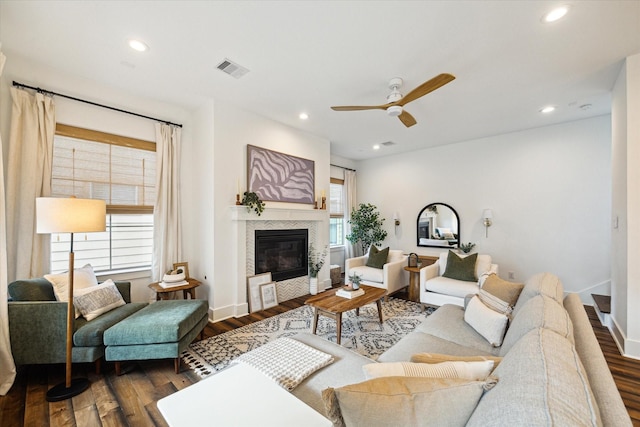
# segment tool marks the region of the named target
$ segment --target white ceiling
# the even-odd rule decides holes
[[[157,100],[195,109],[206,98],[218,99],[331,140],[331,153],[351,159],[364,159],[610,113],[610,92],[625,57],[640,52],[640,0],[618,1],[295,1],[0,1],[0,41],[9,61],[12,53],[39,61],[62,71]],[[455,75],[458,79],[405,107],[419,122],[409,129],[380,110],[335,113],[331,105],[372,105],[386,103],[388,79],[398,76],[405,80],[404,93],[443,71]],[[237,80],[215,69],[226,57],[251,71]],[[541,16],[558,4],[571,4],[570,13],[558,23],[542,24]],[[146,54],[132,51],[126,44],[130,37],[142,38],[151,48]],[[548,103],[558,106],[555,114],[543,115],[537,111]],[[371,145],[392,140],[396,145],[373,151]],[[49,88],[55,90],[55,82],[26,82]],[[311,116],[306,122],[297,118],[302,110]],[[74,94],[90,99],[92,94]]]

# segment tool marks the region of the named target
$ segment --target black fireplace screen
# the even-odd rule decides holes
[[[286,230],[255,230],[255,274],[270,272],[274,281],[280,281],[297,277],[308,275],[308,229],[288,229]]]

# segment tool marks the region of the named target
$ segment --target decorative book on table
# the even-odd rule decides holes
[[[347,288],[340,288],[336,293],[336,295],[341,297],[350,299],[355,298],[359,296],[364,295],[365,291],[361,288],[356,290],[352,290]]]
[[[190,283],[186,280],[181,280],[183,281],[173,282],[165,282],[163,281],[159,282],[159,285],[163,288],[168,288],[186,285],[187,285]]]

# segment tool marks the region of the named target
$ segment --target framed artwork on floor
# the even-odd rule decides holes
[[[247,290],[249,306],[249,311],[252,312],[258,311],[263,309],[260,289],[260,285],[272,282],[271,272],[267,272],[247,277]]]
[[[256,193],[262,201],[269,201],[314,204],[315,168],[315,161],[282,153],[251,145],[247,145],[248,178],[247,180],[248,190]]]
[[[260,293],[261,297],[262,307],[264,309],[270,308],[278,305],[276,286],[276,282],[271,282],[264,284],[260,285]]]

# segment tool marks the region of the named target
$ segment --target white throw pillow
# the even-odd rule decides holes
[[[476,294],[469,302],[464,313],[464,320],[488,341],[492,346],[497,347],[501,346],[504,336],[508,321],[508,316],[497,312],[486,306]]]
[[[88,321],[92,320],[104,313],[126,304],[112,279],[109,279],[102,284],[81,289],[76,293],[74,291],[74,305]]]
[[[58,274],[50,274],[44,275],[44,278],[52,284],[55,296],[58,301],[68,302],[69,298],[68,285],[69,272],[65,272]],[[74,271],[74,295],[81,289],[98,285],[97,279],[90,264],[87,264],[81,268],[76,268]],[[75,316],[77,319],[81,315],[78,309],[76,308]]]
[[[442,378],[456,378],[472,380],[485,380],[491,372],[494,366],[494,360],[468,362],[464,361],[449,361],[431,364],[425,363],[398,362],[384,363],[372,363],[363,366],[363,370],[367,379],[392,376],[417,377]]]

